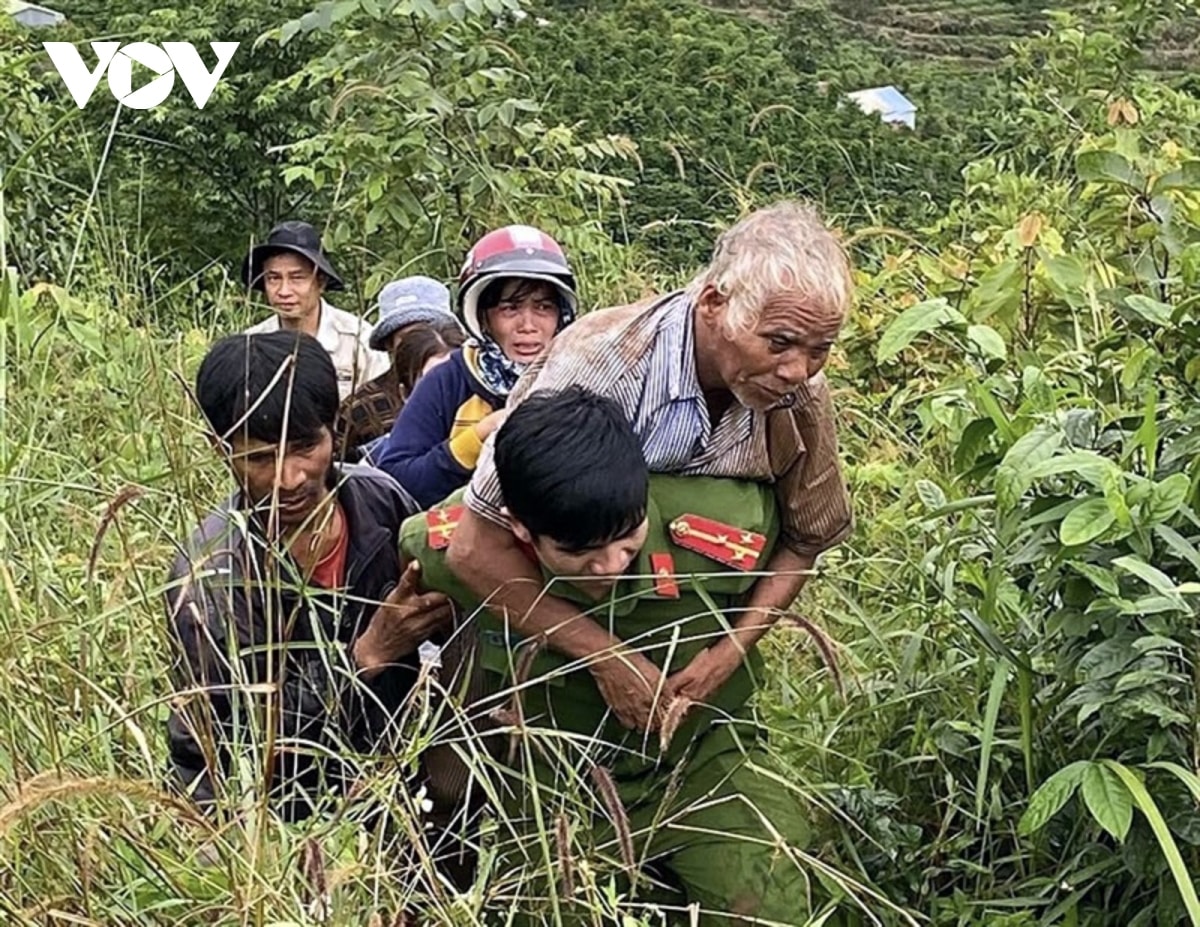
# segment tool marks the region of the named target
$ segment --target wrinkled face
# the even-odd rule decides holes
[[[842,325],[842,316],[816,306],[800,294],[785,291],[771,296],[763,305],[758,319],[748,330],[728,331],[723,323],[727,309],[726,299],[713,288],[705,288],[696,306],[706,323],[712,326],[715,343],[714,364],[723,382],[741,404],[756,411],[764,411],[775,406],[790,404],[795,391],[823,368]]]
[[[263,284],[266,297],[273,310],[283,319],[293,320],[306,318],[318,310],[324,286],[323,280],[312,263],[297,254],[285,252],[266,258],[263,263]]]
[[[239,483],[253,506],[266,514],[275,506],[275,521],[283,529],[293,529],[302,525],[329,496],[330,477],[333,461],[333,441],[329,429],[323,427],[320,436],[314,441],[290,441],[281,449],[279,444],[237,437],[232,440],[232,466]]]
[[[637,527],[624,536],[602,545],[578,551],[566,549],[551,539],[544,537],[534,538],[522,524],[513,520],[513,531],[523,541],[532,546],[541,564],[555,576],[581,578],[572,580],[572,585],[591,597],[598,599],[604,597],[621,577],[645,544],[648,531],[648,522],[644,519]]]
[[[484,327],[510,361],[526,365],[536,359],[549,344],[557,331],[559,319],[559,306],[555,289],[551,284],[540,281],[529,281],[514,278],[504,282],[498,304],[483,311]]]

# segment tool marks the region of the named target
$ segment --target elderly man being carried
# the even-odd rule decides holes
[[[542,592],[538,574],[523,553],[505,517],[506,494],[499,480],[490,439],[484,446],[466,496],[463,517],[448,550],[450,568],[479,599],[512,615],[522,635],[545,634],[549,647],[568,657],[585,661],[608,705],[626,726],[653,731],[663,722],[661,692],[705,703],[734,675],[744,658],[799,593],[819,554],[844,540],[853,528],[850,504],[840,465],[832,403],[822,370],[851,300],[850,266],[841,246],[810,208],[786,202],[750,215],[721,235],[712,260],[686,290],[636,305],[590,313],[562,332],[529,368],[507,402],[512,410],[538,392],[578,383],[617,402],[633,426],[650,472],[753,480],[773,488],[780,516],[780,541],[759,567],[767,572],[749,589],[746,606],[729,628],[664,681],[654,663],[635,652],[618,661],[594,659],[611,644],[603,628],[566,598]]]

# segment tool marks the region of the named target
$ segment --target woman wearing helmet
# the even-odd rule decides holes
[[[559,244],[535,227],[515,225],[492,231],[479,240],[467,255],[459,280],[458,306],[471,340],[419,381],[404,406],[384,446],[377,455],[380,467],[394,477],[426,509],[469,482],[484,441],[503,422],[505,400],[526,366],[542,353],[555,335],[574,320],[577,306],[574,276]]]

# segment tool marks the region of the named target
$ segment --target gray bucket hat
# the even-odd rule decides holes
[[[449,289],[440,282],[429,277],[417,275],[404,278],[386,284],[380,292],[377,305],[379,316],[369,338],[371,348],[384,351],[384,343],[396,331],[406,326],[417,323],[457,322],[451,308],[451,297]]]

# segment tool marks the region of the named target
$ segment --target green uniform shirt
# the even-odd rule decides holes
[[[763,570],[770,557],[780,528],[776,505],[770,484],[706,477],[654,474],[650,476],[647,541],[623,578],[601,602],[543,570],[549,593],[576,603],[590,617],[669,674],[683,668],[699,651],[716,642],[737,619],[758,574],[734,569],[714,557],[683,547],[669,529],[681,516],[692,515],[726,524],[735,543],[744,531],[766,537],[753,570]],[[611,715],[590,673],[575,660],[546,648],[532,662],[526,679],[534,683],[521,689],[525,723],[589,737],[603,755],[611,749],[615,756],[592,755],[597,762],[606,762],[615,774],[634,774],[648,762],[674,758],[718,716],[731,714],[741,708],[756,688],[763,661],[756,648],[713,698],[709,709],[692,708],[663,756],[656,740],[644,743],[644,733],[627,731]],[[444,550],[430,547],[431,523],[454,522],[452,507],[460,503],[461,491],[431,512],[409,518],[401,529],[401,548],[405,557],[420,561],[424,587],[445,593],[469,611],[481,604],[446,568]],[[498,692],[510,685],[524,639],[486,608],[477,614],[481,661],[488,674],[490,691]],[[677,588],[677,598],[655,579],[654,560],[669,554]]]

